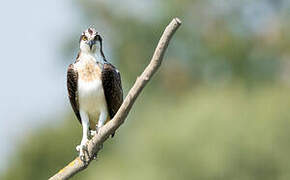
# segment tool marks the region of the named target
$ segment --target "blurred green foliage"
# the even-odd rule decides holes
[[[215,179],[270,179],[290,179],[289,155],[290,147],[289,115],[290,101],[289,88],[277,86],[265,86],[252,90],[239,85],[218,89],[196,88],[194,93],[188,93],[178,99],[165,96],[161,91],[154,94],[143,93],[124,126],[119,129],[115,137],[107,141],[100,153],[97,162],[93,162],[87,170],[77,175],[72,179]],[[6,175],[2,179],[46,179],[70,161],[77,155],[74,147],[78,144],[81,138],[81,128],[75,117],[69,117],[60,128],[43,128],[31,135],[26,142],[19,146],[19,152],[14,158]]]
[[[272,81],[280,78],[281,67],[285,57],[289,58],[290,36],[288,32],[290,28],[290,24],[287,20],[289,17],[289,4],[284,1],[231,1],[187,0],[179,1],[175,0],[165,1],[125,1],[122,6],[114,1],[96,2],[88,0],[78,1],[89,22],[94,24],[98,27],[104,27],[106,24],[106,29],[100,28],[100,32],[109,32],[109,39],[105,36],[106,42],[111,46],[112,58],[122,71],[124,79],[130,81],[134,80],[147,63],[162,32],[165,26],[175,16],[179,17],[184,23],[177,33],[169,47],[166,57],[167,58],[166,67],[162,71],[167,76],[159,76],[157,83],[152,86],[168,89],[172,88],[161,83],[168,79],[175,78],[176,74],[182,77],[184,81],[182,89],[193,88],[185,84],[189,82],[199,83],[204,82],[211,83],[215,81],[223,83],[225,81],[231,83],[237,79],[241,80],[250,85],[259,82]]]
[[[288,85],[290,74],[289,52],[290,42],[290,25],[289,20],[290,4],[284,0],[241,1],[180,0],[154,1],[98,1],[84,0],[75,2],[84,18],[84,23],[94,24],[105,37],[105,52],[121,72],[126,91],[146,65],[164,28],[171,19],[177,15],[184,23],[174,37],[169,47],[162,67],[138,100],[131,112],[125,125],[120,128],[115,137],[106,142],[97,162],[91,164],[87,170],[76,175],[73,179],[206,179],[264,180],[277,179],[285,180],[290,178],[290,160],[288,155],[290,151],[290,123],[289,118],[290,98]],[[38,129],[19,145],[16,153],[10,162],[9,167],[1,179],[46,179],[72,160],[76,155],[75,147],[81,140],[81,127],[72,115],[67,117],[60,127],[45,127]],[[67,57],[73,55],[72,39],[63,44],[68,53],[63,53]]]

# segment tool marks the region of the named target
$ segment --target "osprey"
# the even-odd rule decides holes
[[[123,99],[123,93],[120,74],[118,70],[111,64],[107,61],[102,50],[102,39],[101,37],[94,28],[89,28],[81,34],[79,43],[80,45],[80,51],[74,63],[69,65],[67,72],[67,85],[68,93],[71,105],[77,118],[81,124],[83,129],[83,134],[81,142],[76,148],[79,153],[80,159],[84,161],[85,159],[85,153],[87,149],[87,142],[106,122],[114,117],[122,103]]]

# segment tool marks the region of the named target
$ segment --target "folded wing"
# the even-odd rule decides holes
[[[74,64],[70,64],[67,71],[67,85],[68,93],[71,105],[80,123],[81,123],[81,119],[79,111],[78,94],[78,74],[76,70],[74,70],[73,65]]]
[[[121,77],[119,71],[111,64],[107,62],[106,62],[103,67],[102,76],[102,82],[105,96],[108,108],[110,119],[112,119],[117,112],[121,105],[123,101],[123,92],[122,88]]]

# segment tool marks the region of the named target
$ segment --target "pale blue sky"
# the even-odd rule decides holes
[[[0,140],[1,144],[0,153],[2,156],[0,163],[0,170],[3,170],[4,164],[9,159],[9,155],[13,152],[16,143],[21,141],[24,134],[30,133],[32,129],[47,122],[44,121],[48,115],[55,114],[60,116],[63,111],[69,108],[66,94],[65,79],[66,65],[61,59],[61,48],[63,44],[63,40],[71,36],[71,33],[65,34],[80,21],[74,11],[73,4],[68,0],[53,0],[47,1],[27,0],[25,1],[5,1],[0,3],[0,20],[1,24],[0,33],[1,64],[0,79],[1,84],[0,93]]]

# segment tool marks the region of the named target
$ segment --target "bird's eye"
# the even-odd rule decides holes
[[[85,36],[83,36],[82,39],[83,41],[87,41],[87,37]]]

